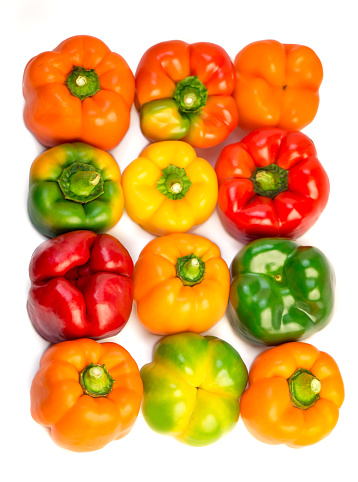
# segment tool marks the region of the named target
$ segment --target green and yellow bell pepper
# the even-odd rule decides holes
[[[265,238],[248,243],[235,257],[231,268],[233,279],[231,287],[228,314],[233,327],[243,338],[251,343],[261,345],[275,345],[307,338],[327,325],[332,315],[334,300],[334,274],[329,262],[323,253],[313,246],[300,246],[293,241],[283,238]]]
[[[204,337],[193,333],[182,333],[162,338],[155,347],[153,362],[146,365],[140,370],[144,386],[144,395],[142,409],[144,417],[151,428],[160,433],[174,436],[178,441],[195,446],[203,446],[213,443],[235,427],[239,417],[239,399],[246,386],[248,375],[246,367],[240,356],[233,347],[221,339],[211,336]]]
[[[28,202],[28,210],[30,218],[37,230],[46,236],[53,237],[66,232],[76,230],[90,230],[97,233],[107,231],[117,223],[122,215],[124,207],[124,199],[121,184],[121,175],[119,167],[114,159],[109,153],[86,144],[78,142],[71,144],[63,144],[52,148],[44,152],[37,157],[31,166]]]

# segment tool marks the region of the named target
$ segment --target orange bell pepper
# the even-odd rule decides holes
[[[230,276],[228,268],[225,262],[221,257],[219,248],[206,238],[197,235],[185,234],[171,234],[153,240],[143,249],[135,266],[134,275],[134,298],[137,304],[137,312],[139,320],[150,332],[161,335],[177,333],[187,331],[200,333],[208,330],[224,316],[228,301],[230,286]]]
[[[305,46],[298,45],[282,44],[274,40],[266,40],[252,43],[248,45],[237,54],[234,64],[237,72],[237,80],[234,95],[239,111],[239,126],[247,130],[253,130],[260,127],[273,126],[288,130],[300,130],[312,122],[317,112],[319,103],[319,96],[318,92],[323,76],[322,64],[313,50]]]
[[[331,356],[318,350],[312,345],[299,342],[292,342],[265,351],[258,356],[251,367],[249,375],[249,386],[241,398],[241,415],[246,427],[258,440],[270,444],[286,444],[291,447],[299,447],[314,444],[328,435],[333,429],[338,421],[339,411],[344,399],[344,385],[338,366]]]
[[[24,119],[26,125],[42,144],[51,147],[66,142],[81,141],[101,149],[109,150],[115,147],[125,135],[130,123],[130,110],[134,99],[135,89],[134,77],[127,63],[119,54],[112,52],[101,40],[90,36],[81,35],[67,39],[51,52],[41,53],[29,61],[25,69],[23,80],[23,93],[25,100]]]
[[[42,357],[39,370],[35,376],[31,388],[31,413],[34,420],[40,424],[51,428],[51,436],[56,443],[64,448],[78,452],[93,451],[101,448],[110,442],[126,435],[135,423],[141,403],[143,392],[143,386],[138,368],[134,360],[124,348],[114,343],[98,343],[90,339],[80,339],[73,341],[66,341],[50,347]]]
[[[223,141],[237,127],[238,117],[237,108],[232,95],[235,84],[235,70],[233,64],[225,50],[216,44],[204,42],[190,44],[177,40],[159,43],[149,48],[144,54],[138,66],[136,73],[136,105],[140,113],[140,123],[143,134],[152,141],[175,140],[182,140],[198,148],[212,147]]]

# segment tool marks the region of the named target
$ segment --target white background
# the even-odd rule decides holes
[[[330,1],[218,0],[214,1],[104,0],[21,1],[13,0],[2,10],[1,45],[1,203],[1,403],[2,479],[8,481],[30,480],[71,482],[79,480],[208,481],[231,479],[237,480],[294,481],[327,479],[356,480],[357,384],[357,204],[357,93],[358,69],[356,16],[353,11],[354,1]],[[330,325],[307,341],[336,358],[345,382],[346,396],[338,424],[330,436],[314,446],[299,449],[261,444],[247,432],[241,420],[232,432],[215,444],[204,448],[186,446],[169,437],[156,434],[146,424],[141,413],[130,435],[94,453],[77,454],[60,448],[52,442],[47,430],[34,422],[30,415],[29,389],[41,356],[49,344],[35,332],[26,314],[26,300],[29,287],[28,266],[32,252],[45,239],[31,226],[26,207],[29,168],[35,157],[45,149],[23,125],[22,73],[28,60],[41,52],[55,48],[62,40],[79,33],[96,36],[125,58],[134,73],[142,54],[152,45],[163,40],[180,39],[188,42],[207,41],[221,45],[232,58],[249,42],[271,38],[282,42],[307,45],[314,49],[323,63],[324,74],[319,111],[313,122],[303,131],[315,141],[319,157],[331,180],[331,193],[327,208],[316,224],[299,242],[316,246],[326,254],[335,268],[337,283],[335,313]],[[151,361],[153,345],[159,339],[140,326],[134,306],[131,318],[122,333],[111,339],[125,346],[140,367]],[[112,152],[122,171],[148,143],[140,132],[138,114],[132,108],[130,129],[122,142]],[[109,232],[126,246],[135,262],[141,250],[153,237],[141,229],[124,214],[118,225]],[[215,211],[211,218],[191,232],[206,236],[219,245],[228,265],[241,246],[225,232]],[[209,332],[226,340],[238,350],[248,368],[260,350],[237,338],[225,317]],[[241,139],[244,134],[237,129],[222,146],[197,152],[214,164],[223,146]]]

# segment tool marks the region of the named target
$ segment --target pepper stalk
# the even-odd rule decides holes
[[[197,256],[192,253],[190,255],[178,258],[176,266],[177,275],[181,280],[185,286],[193,286],[200,283],[203,280],[205,271],[205,263]]]
[[[297,408],[303,409],[305,410],[311,407],[316,403],[319,398],[319,393],[321,389],[321,384],[320,380],[315,377],[310,371],[302,368],[299,368],[294,372],[288,380],[291,401],[293,405]]]
[[[113,387],[114,380],[109,373],[105,366],[91,363],[81,372],[79,380],[84,393],[85,394],[95,398],[102,397],[108,395],[111,391]]]

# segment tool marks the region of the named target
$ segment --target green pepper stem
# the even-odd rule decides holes
[[[80,378],[79,380],[84,393],[85,394],[95,398],[104,396],[108,395],[111,391],[113,387],[114,380],[109,373],[105,366],[91,363],[80,373]]]
[[[170,185],[170,189],[173,194],[177,194],[181,192],[183,188],[183,185],[181,181],[180,180],[176,180]]]
[[[157,183],[157,189],[169,199],[173,200],[182,199],[186,194],[191,186],[191,182],[183,168],[180,168],[171,164],[166,168],[162,170],[162,175],[159,179]]]
[[[319,393],[321,389],[321,384],[320,380],[315,377],[311,372],[305,369],[300,368],[296,370],[293,374],[288,380],[291,401],[293,405],[297,408],[303,409],[307,409],[313,406],[319,398]]]
[[[270,165],[256,169],[253,176],[251,180],[253,183],[255,192],[260,195],[271,198],[272,199],[280,193],[288,189],[288,171],[280,167],[276,164],[270,164]]]
[[[77,202],[86,203],[95,199],[104,193],[104,181],[102,180],[101,171],[89,164],[75,162],[63,170],[61,176],[58,180],[58,182],[65,198]]]
[[[85,76],[79,75],[76,79],[75,81],[77,86],[81,87],[87,84],[87,78]]]
[[[276,188],[277,180],[276,182],[276,177],[273,173],[265,171],[259,171],[256,175],[256,181],[260,186],[263,190],[268,191],[274,190]]]
[[[199,80],[197,76],[190,76],[177,83],[176,89],[174,93],[174,98],[178,103],[180,111],[184,113],[194,113],[200,111],[206,104],[208,92],[204,84]]]
[[[95,171],[80,171],[75,173],[70,176],[70,191],[76,195],[80,196],[84,196],[86,197],[90,195],[94,189],[101,179],[101,175]]]
[[[205,271],[205,264],[200,258],[193,254],[178,258],[176,266],[177,275],[181,280],[185,286],[193,286],[199,283],[203,280]]]
[[[74,66],[72,71],[68,75],[66,80],[66,84],[70,91],[72,95],[78,97],[81,101],[90,96],[94,95],[101,89],[98,75],[97,74],[94,69],[87,70],[80,66]]]

